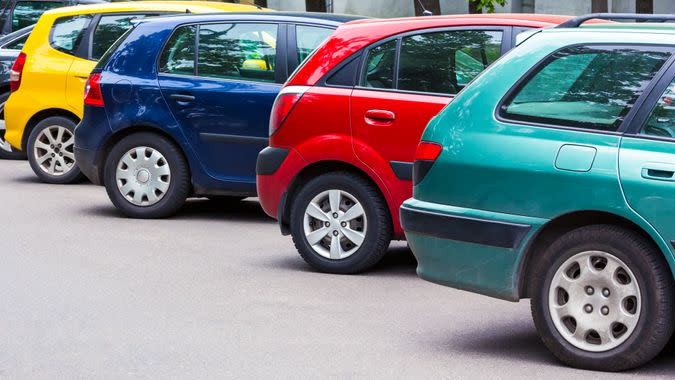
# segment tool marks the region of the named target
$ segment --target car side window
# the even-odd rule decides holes
[[[79,15],[75,16],[69,16],[60,18],[55,21],[52,27],[50,37],[50,45],[57,50],[70,54],[73,54],[78,48],[82,40],[85,31],[89,26],[92,19],[92,15]]]
[[[642,135],[656,136],[660,137],[675,138],[675,78],[666,89],[658,101],[651,113],[646,123],[641,132]]]
[[[1,49],[16,50],[21,50],[25,44],[30,34],[27,34],[10,42],[1,47],[3,48]]]
[[[519,88],[501,107],[501,116],[514,120],[604,131],[617,131],[623,119],[649,82],[669,57],[671,53],[616,47],[586,47],[578,46],[561,50],[549,57]]]
[[[296,45],[298,57],[298,62],[301,63],[309,57],[313,51],[333,33],[333,29],[312,26],[298,25],[296,27]]]
[[[278,24],[263,24],[243,23],[241,24],[204,24],[199,27],[198,58],[197,75],[207,77],[230,79],[242,79],[265,82],[275,82],[277,30]]]
[[[66,2],[60,1],[21,1],[17,2],[12,15],[12,26],[13,30],[17,30],[21,28],[35,24],[43,13],[48,10],[64,6]]]
[[[196,51],[195,47],[196,39],[196,26],[185,26],[176,29],[167,42],[160,57],[159,64],[159,71],[163,73],[187,75],[195,75],[195,57]]]
[[[149,15],[135,14],[137,15],[112,15],[102,16],[99,21],[93,34],[92,49],[91,57],[94,61],[100,59],[110,46],[129,29],[133,26],[132,21],[133,20],[149,16]]]
[[[395,64],[397,45],[397,40],[392,40],[371,49],[368,53],[365,64],[366,68],[361,83],[362,86],[370,88],[387,89],[394,89]]]
[[[502,31],[492,31],[464,30],[426,33],[402,38],[398,84],[400,90],[445,94],[456,94],[474,78],[501,55]]]

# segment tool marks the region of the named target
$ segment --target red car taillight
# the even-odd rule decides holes
[[[413,184],[415,185],[421,182],[433,165],[436,160],[439,156],[442,150],[442,146],[440,144],[423,141],[418,145],[415,155],[415,159],[413,167]]]
[[[281,126],[300,99],[308,88],[304,86],[288,86],[290,87],[283,88],[275,100],[270,117],[269,128],[269,135],[272,136]]]
[[[85,86],[84,97],[84,104],[92,106],[103,107],[104,105],[100,85],[100,81],[101,73],[92,73],[89,77]]]
[[[20,86],[22,77],[22,73],[27,57],[25,53],[21,52],[15,61],[10,72],[9,77],[10,91],[14,92],[18,90]]]
[[[415,161],[435,161],[441,153],[442,147],[440,144],[423,141],[418,145],[415,155]]]

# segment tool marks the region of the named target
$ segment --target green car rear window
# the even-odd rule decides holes
[[[559,51],[543,62],[507,100],[501,108],[501,116],[509,119],[551,125],[606,131],[616,131],[633,104],[656,73],[670,57],[670,53],[662,51],[650,51],[621,47],[593,47],[588,46],[567,48]]]

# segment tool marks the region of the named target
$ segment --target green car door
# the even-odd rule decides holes
[[[642,111],[636,117],[630,132],[621,141],[619,160],[620,176],[627,203],[658,232],[662,239],[662,249],[670,254],[669,261],[674,264],[673,255],[675,240],[675,82],[675,64],[667,72],[653,90]]]

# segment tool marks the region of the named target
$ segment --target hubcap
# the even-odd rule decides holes
[[[319,194],[311,200],[306,209],[304,217],[304,230],[307,241],[314,251],[325,258],[336,260],[347,258],[355,253],[362,245],[366,235],[367,227],[367,220],[364,209],[358,200],[347,192],[340,190],[328,190]]]
[[[74,138],[72,133],[66,127],[55,125],[46,128],[39,132],[35,141],[33,152],[36,162],[42,171],[53,176],[61,176],[70,172],[75,166],[75,158],[73,150],[74,144]]]
[[[640,316],[641,308],[641,295],[638,281],[628,266],[612,254],[600,251],[586,251],[569,258],[556,272],[549,288],[549,311],[554,324],[559,333],[571,344],[580,349],[593,352],[601,352],[611,350],[626,341],[634,331]]]
[[[150,147],[142,146],[131,149],[122,156],[118,163],[116,173],[116,181],[118,189],[123,196],[131,203],[138,206],[150,206],[155,204],[163,198],[169,188],[171,177],[171,173],[169,165],[164,156],[158,151]]]

